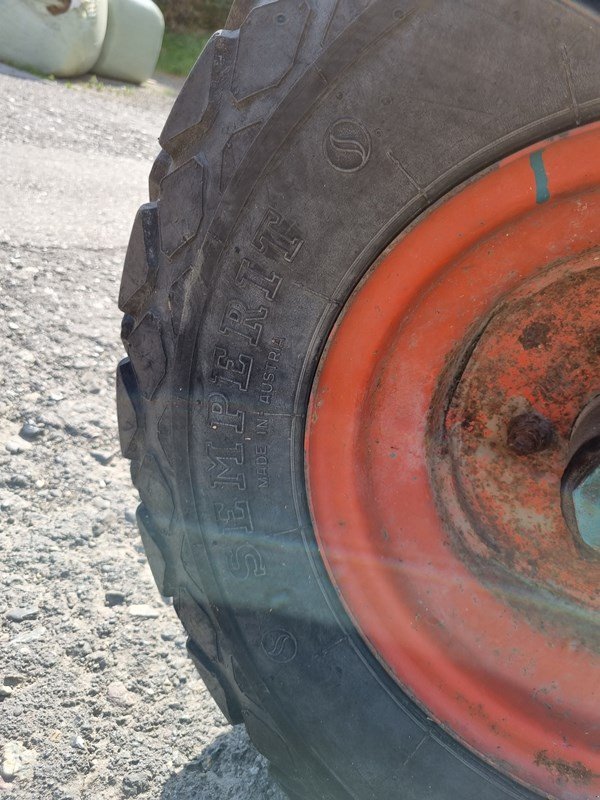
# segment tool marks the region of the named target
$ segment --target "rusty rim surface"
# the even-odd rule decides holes
[[[574,539],[561,514],[560,483],[567,462],[571,429],[580,411],[599,390],[600,312],[597,301],[600,278],[600,125],[595,124],[543,143],[502,162],[440,203],[390,246],[356,290],[330,338],[313,389],[306,439],[306,472],[315,531],[326,566],[352,618],[384,666],[439,723],[503,771],[543,793],[562,800],[583,800],[600,794],[599,643],[600,557]]]

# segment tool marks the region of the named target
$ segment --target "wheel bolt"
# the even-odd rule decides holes
[[[512,451],[521,456],[532,455],[549,447],[553,440],[554,432],[552,424],[549,420],[534,412],[527,412],[515,416],[508,425],[507,438],[507,445]]]

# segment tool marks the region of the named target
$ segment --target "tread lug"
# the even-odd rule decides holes
[[[326,29],[324,40],[324,44],[328,44],[336,38],[353,20],[360,13],[365,10],[372,0],[338,0]]]
[[[200,647],[205,657],[213,661],[219,661],[220,656],[217,641],[217,634],[213,623],[208,614],[192,596],[186,588],[180,588],[177,606],[177,612],[186,630],[197,646]]]
[[[179,335],[183,313],[186,289],[191,275],[191,270],[188,269],[178,278],[172,284],[169,291],[169,303],[171,310],[171,322],[173,331],[176,336]]]
[[[147,399],[151,399],[164,377],[166,372],[167,361],[164,346],[162,340],[162,329],[161,322],[153,313],[148,312],[140,322],[127,337],[128,351],[140,388]]]
[[[165,536],[169,536],[174,510],[174,504],[171,492],[156,458],[151,453],[147,453],[142,462],[136,476],[136,484],[143,504],[146,508],[150,507],[154,508],[153,519],[158,530]]]
[[[228,722],[233,725],[244,722],[244,718],[238,702],[230,688],[221,670],[217,668],[207,660],[201,650],[190,637],[187,644],[188,653],[207,688]]]
[[[164,253],[170,257],[196,235],[203,217],[204,191],[207,170],[201,158],[198,156],[191,159],[174,171],[168,174],[161,182],[160,229],[161,246]]]
[[[143,505],[139,505],[137,510],[136,517],[142,541],[152,574],[160,594],[164,597],[173,597],[176,585],[170,574],[171,570],[165,557],[157,541],[157,535],[152,533],[152,527],[147,509]]]
[[[154,287],[159,261],[159,244],[157,204],[153,202],[142,205],[137,213],[132,230],[126,255],[119,296],[119,308],[124,312],[131,314],[138,312],[149,294]]]
[[[171,469],[174,465],[173,441],[172,434],[173,430],[172,423],[172,412],[171,407],[167,406],[160,417],[158,423],[158,439]]]
[[[276,728],[272,721],[267,722],[249,709],[244,709],[244,720],[252,741],[260,752],[267,753],[269,758],[280,771],[289,776],[296,773],[295,763],[289,748],[281,734]]]
[[[278,85],[293,67],[306,25],[310,15],[310,9],[306,0],[271,0],[273,1],[259,6],[250,12],[241,30],[232,86],[232,94],[238,102]],[[262,58],[256,59],[256,52],[260,48]]]
[[[226,24],[226,28],[233,29],[239,28],[246,20],[250,12],[256,5],[257,0],[234,0],[229,13]]]
[[[163,149],[174,155],[178,152],[182,144],[180,139],[188,140],[191,133],[196,137],[211,126],[218,112],[213,103],[213,96],[229,82],[238,36],[237,31],[220,31],[211,37],[198,59],[174,104],[160,136],[159,141]]]
[[[125,314],[122,319],[121,324],[121,331],[120,333],[122,341],[126,346],[132,332],[135,327],[135,320],[130,314]]]
[[[149,196],[151,201],[155,201],[159,199],[161,181],[166,177],[172,165],[172,158],[165,150],[161,150],[154,162],[149,177]]]
[[[221,192],[225,189],[259,131],[262,126],[262,121],[259,121],[243,128],[233,133],[223,148],[221,175]]]
[[[120,444],[122,453],[125,458],[133,458],[136,451],[134,440],[139,427],[137,406],[139,405],[139,391],[133,369],[128,357],[119,362],[117,369],[117,407],[118,425]]]

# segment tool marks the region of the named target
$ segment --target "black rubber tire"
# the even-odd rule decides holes
[[[237,0],[228,27],[212,37],[182,91],[159,139],[163,148],[150,177],[150,202],[140,209],[133,228],[120,293],[127,356],[118,368],[118,402],[121,442],[142,501],[139,511],[140,532],[161,594],[171,596],[189,635],[189,650],[215,699],[231,723],[243,722],[290,797],[302,800],[411,800],[502,800],[538,796],[493,769],[434,724],[385,672],[352,625],[325,573],[312,533],[303,477],[303,431],[310,386],[325,339],[352,288],[388,243],[426,207],[476,172],[525,145],[600,117],[599,8],[562,0]]]

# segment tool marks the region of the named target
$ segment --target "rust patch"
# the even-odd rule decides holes
[[[71,0],[58,0],[58,2],[54,4],[46,6],[47,11],[52,15],[57,16],[67,12],[70,8],[71,4]]]
[[[551,328],[549,324],[537,321],[530,324],[524,329],[522,335],[518,338],[524,350],[528,350],[547,345]]]
[[[555,776],[565,781],[571,781],[579,785],[588,785],[595,776],[593,772],[589,769],[580,761],[570,762],[560,759],[554,759],[549,756],[547,750],[542,750],[536,754],[534,763],[549,770]]]

